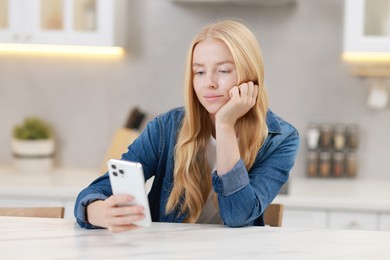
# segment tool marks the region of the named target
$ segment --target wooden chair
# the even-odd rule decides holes
[[[264,224],[272,227],[281,227],[283,218],[284,205],[280,204],[271,204],[265,209],[264,214]]]
[[[65,211],[64,207],[0,207],[0,216],[5,216],[26,217],[48,218],[63,218],[64,216],[64,211]]]

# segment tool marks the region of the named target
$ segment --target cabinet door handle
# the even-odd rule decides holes
[[[25,43],[26,42],[30,42],[32,38],[32,35],[31,34],[27,34],[24,38]]]
[[[350,222],[348,226],[349,229],[358,229],[359,227],[359,223],[356,221],[354,220]]]
[[[20,35],[18,34],[14,34],[12,37],[12,41],[17,42],[20,40]]]

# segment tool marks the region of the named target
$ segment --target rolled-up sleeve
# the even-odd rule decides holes
[[[98,200],[104,200],[113,194],[111,188],[109,181],[108,174],[105,174],[97,179],[91,183],[88,187],[81,191],[77,198],[75,203],[74,214],[76,220],[81,227],[89,229],[100,228],[96,226],[92,225],[87,221],[88,217],[86,207],[91,203]]]
[[[244,171],[242,170],[246,168],[242,159],[240,159],[230,171],[222,176],[218,176],[217,171],[213,171],[212,178],[213,185],[215,192],[224,196],[228,196],[238,191],[244,187],[249,184],[250,180],[249,181],[249,176],[246,170]]]
[[[212,183],[214,191],[218,194],[218,201],[221,218],[227,226],[235,227],[249,225],[260,216],[276,196],[283,184],[287,182],[291,168],[293,167],[299,143],[299,136],[297,130],[288,132],[289,135],[278,134],[270,137],[269,142],[264,145],[260,150],[254,164],[248,172],[241,158],[231,170],[224,175],[218,176],[216,171],[212,175]]]

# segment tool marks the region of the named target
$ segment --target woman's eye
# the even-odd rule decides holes
[[[219,72],[224,73],[230,73],[232,71],[230,70],[219,70]]]
[[[202,75],[205,73],[202,71],[197,71],[193,74],[198,75]]]

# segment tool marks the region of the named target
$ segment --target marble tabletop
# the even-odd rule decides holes
[[[142,228],[119,234],[112,234],[106,230],[89,230],[81,229],[73,220],[63,219],[28,218],[14,217],[0,217],[0,259],[7,259],[153,259],[279,259],[359,259],[389,259],[390,253],[390,232],[332,230],[285,228],[259,227],[231,228],[220,225],[154,223],[148,228]]]

